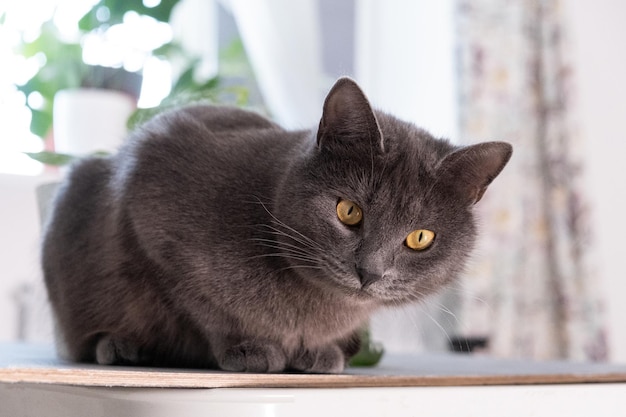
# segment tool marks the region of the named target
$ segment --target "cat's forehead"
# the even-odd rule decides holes
[[[415,212],[423,208],[437,195],[438,186],[437,182],[436,167],[438,160],[432,156],[428,161],[412,150],[406,148],[404,152],[393,152],[375,161],[371,165],[353,166],[348,168],[332,181],[333,194],[339,197],[353,199],[360,204],[379,210],[383,213],[390,211]]]
[[[456,148],[447,141],[436,139],[427,132],[411,124],[399,121],[391,116],[383,115],[379,120],[387,151],[373,175],[379,175],[379,183],[372,202],[381,207],[387,206],[402,212],[415,213],[435,204],[441,187],[438,183],[437,169],[442,159]]]
[[[401,162],[386,167],[379,185],[372,195],[370,202],[372,208],[376,208],[381,214],[393,212],[393,217],[404,217],[403,213],[411,217],[431,204],[437,190],[437,180],[427,165],[405,159]]]
[[[310,169],[314,171],[321,169],[322,174],[318,177],[324,185],[329,186],[333,195],[353,199],[361,204],[414,211],[423,206],[429,195],[436,191],[437,169],[442,159],[455,149],[448,141],[436,139],[423,129],[382,112],[377,112],[376,116],[384,144],[384,151],[377,154],[371,152],[371,147],[354,145],[351,156],[343,154],[339,157],[328,153],[329,160],[316,161]]]
[[[398,163],[407,163],[407,165],[418,167],[422,170],[434,171],[443,158],[456,148],[447,140],[434,138],[430,133],[423,129],[418,127],[411,123],[400,120],[392,116],[382,112],[377,112],[376,115],[381,131],[387,152],[387,158],[393,162]]]

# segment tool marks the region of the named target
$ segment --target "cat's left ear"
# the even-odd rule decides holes
[[[351,147],[364,142],[380,151],[384,151],[383,137],[374,113],[365,95],[354,80],[344,76],[336,82],[326,97],[317,135],[317,142],[319,147],[339,145],[339,147]]]
[[[460,149],[445,157],[438,167],[440,178],[458,192],[460,196],[466,200],[468,204],[475,204],[480,200],[490,183],[497,177],[509,160],[512,154],[512,146],[504,142],[485,142]]]

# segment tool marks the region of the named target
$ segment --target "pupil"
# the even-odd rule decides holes
[[[422,242],[423,238],[423,232],[420,232],[418,239],[419,242]]]
[[[350,207],[347,212],[348,215],[351,215],[354,209],[354,206],[350,206]]]

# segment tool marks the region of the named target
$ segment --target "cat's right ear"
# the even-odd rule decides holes
[[[332,146],[337,145],[348,148],[357,143],[362,143],[365,139],[369,146],[380,152],[384,151],[383,137],[374,113],[365,95],[356,83],[348,77],[343,77],[336,82],[326,97],[323,109],[323,114],[319,124],[317,135],[317,142],[319,147]]]

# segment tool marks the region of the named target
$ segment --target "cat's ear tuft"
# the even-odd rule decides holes
[[[374,113],[365,95],[355,81],[347,77],[343,77],[336,82],[326,97],[317,135],[317,142],[319,147],[332,146],[338,144],[343,147],[354,145],[353,141],[368,141],[370,146],[382,152],[384,151],[383,139],[381,131]]]
[[[440,179],[455,189],[468,204],[475,204],[480,200],[490,183],[498,176],[509,160],[513,150],[511,145],[505,142],[485,142],[460,149],[445,157],[438,167],[438,172]]]

